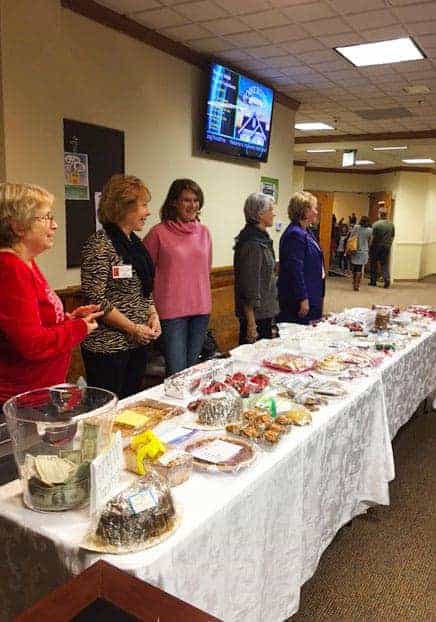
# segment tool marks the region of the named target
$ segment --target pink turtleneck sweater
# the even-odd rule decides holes
[[[207,314],[211,311],[210,271],[212,258],[211,237],[208,228],[198,222],[183,223],[178,221],[166,221],[153,227],[144,239],[144,243],[155,265],[155,277],[153,293],[154,300],[160,319],[166,319]]]

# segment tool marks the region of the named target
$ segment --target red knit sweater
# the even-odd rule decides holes
[[[0,404],[12,396],[21,392],[64,382],[69,366],[72,348],[87,335],[86,323],[80,319],[71,320],[65,319],[61,301],[49,285],[34,261],[30,267],[15,254],[8,252],[0,252]]]

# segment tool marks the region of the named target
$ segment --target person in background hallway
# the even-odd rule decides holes
[[[353,212],[349,218],[349,225],[352,227],[356,225],[357,223],[357,217],[355,213]]]
[[[345,224],[340,225],[340,232],[339,241],[337,249],[337,255],[339,263],[339,268],[346,274],[348,270],[348,257],[346,253],[346,242],[349,236],[349,227]]]
[[[118,174],[111,177],[103,189],[98,210],[98,218],[104,227],[90,236],[83,247],[81,265],[81,280],[82,292],[86,300],[100,305],[104,315],[98,329],[87,338],[81,346],[88,384],[113,391],[121,399],[136,393],[142,388],[147,362],[146,344],[160,336],[161,328],[152,298],[153,272],[152,260],[135,231],[141,231],[150,212],[148,206],[151,196],[149,190],[138,177]]]
[[[278,318],[278,322],[293,322],[304,324],[321,319],[322,314],[323,300],[325,292],[325,275],[322,250],[310,230],[310,225],[316,222],[318,215],[317,198],[308,192],[301,191],[296,193],[291,197],[288,209],[288,214],[291,222],[280,238],[278,288],[280,312]]]
[[[235,298],[235,312],[240,324],[240,331],[239,344],[252,343],[258,339],[273,337],[273,322],[279,310],[277,296],[277,291],[275,271],[275,258],[272,240],[266,230],[273,225],[274,217],[274,203],[272,198],[262,193],[254,193],[249,195],[244,204],[244,212],[246,224],[235,239],[234,254]]]
[[[350,256],[353,278],[353,288],[356,292],[359,290],[364,268],[368,260],[369,248],[372,232],[369,219],[367,216],[362,216],[358,225],[355,225],[349,236],[357,238],[357,250],[351,253]]]
[[[390,284],[390,274],[389,270],[390,256],[390,252],[395,233],[394,225],[387,218],[388,212],[384,201],[378,201],[379,211],[379,219],[372,226],[372,242],[369,250],[370,266],[370,286],[376,286],[377,278],[377,261],[381,266],[385,288],[389,288]]]
[[[199,222],[199,215],[204,201],[203,192],[197,183],[189,179],[177,179],[171,185],[161,211],[161,223],[153,227],[144,239],[144,243],[154,262],[156,271],[154,289],[154,297],[157,309],[161,318],[163,343],[167,374],[171,375],[197,363],[206,335],[211,307],[210,273],[212,258],[211,236],[208,228]]]
[[[0,280],[1,284],[0,301],[0,442],[8,438],[3,417],[2,406],[6,400],[20,393],[65,382],[70,363],[72,349],[97,327],[96,318],[101,315],[98,306],[78,307],[70,314],[64,314],[62,302],[51,288],[35,262],[36,258],[53,247],[57,226],[53,213],[54,199],[53,195],[39,186],[27,184],[0,183]],[[17,476],[11,455],[0,457],[0,485]]]

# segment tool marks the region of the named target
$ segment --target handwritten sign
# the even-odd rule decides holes
[[[92,461],[91,466],[90,514],[92,515],[98,511],[116,492],[124,465],[122,441],[121,433],[118,431],[114,436],[112,443],[108,449]]]

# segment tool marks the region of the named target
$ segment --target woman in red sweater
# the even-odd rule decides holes
[[[95,318],[101,315],[96,306],[80,307],[74,310],[72,314],[65,316],[61,301],[50,287],[35,262],[36,257],[53,246],[57,226],[52,212],[54,197],[44,189],[34,185],[23,184],[1,183],[0,190],[0,435],[3,422],[1,407],[6,400],[19,393],[33,389],[65,382],[70,360],[72,348],[80,342],[97,327]]]

